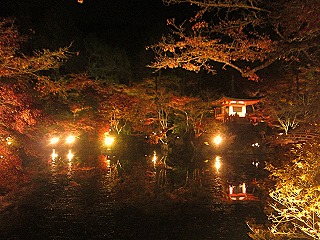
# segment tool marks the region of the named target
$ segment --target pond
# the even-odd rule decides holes
[[[194,202],[173,202],[169,203],[155,202],[151,206],[142,206],[131,204],[119,204],[113,194],[113,177],[111,171],[105,171],[102,165],[78,168],[73,165],[74,152],[69,152],[69,157],[63,160],[56,158],[50,158],[48,172],[38,179],[37,186],[28,196],[11,208],[1,213],[0,218],[0,239],[114,239],[180,239],[219,239],[240,240],[251,239],[247,236],[248,228],[245,221],[249,218],[264,219],[262,205],[259,201],[249,202],[236,202],[222,203],[213,200],[211,204],[205,204]],[[243,156],[239,159],[232,156],[221,156],[219,172],[215,172],[215,155],[211,159],[203,161],[212,172],[211,177],[214,182],[210,190],[214,193],[216,187],[240,184],[244,182],[248,182],[257,177],[264,177],[262,167],[264,157],[252,156]],[[146,159],[145,154],[141,154],[142,162]]]

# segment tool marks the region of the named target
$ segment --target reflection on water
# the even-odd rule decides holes
[[[70,177],[72,176],[73,172],[73,167],[72,169],[73,165],[72,160],[74,156],[74,155],[71,150],[69,150],[67,155],[68,163],[68,171],[67,175]]]
[[[258,186],[257,182],[266,178],[268,175],[267,171],[264,168],[264,162],[268,160],[268,156],[260,155],[240,155],[236,157],[226,155],[221,157],[223,164],[220,169],[219,176],[221,179],[224,193],[228,195],[225,196],[226,199],[238,201],[241,200],[258,201],[263,195],[263,191]]]
[[[130,202],[120,207],[116,203],[112,192],[114,171],[101,171],[104,166],[111,170],[113,165],[107,157],[103,159],[105,165],[100,167],[75,168],[75,153],[71,150],[64,153],[53,150],[51,155],[50,172],[51,180],[41,186],[17,208],[11,210],[10,214],[1,214],[0,223],[0,239],[109,239],[120,240],[131,239],[158,240],[183,239],[188,240],[211,239],[245,240],[249,239],[247,235],[248,228],[245,223],[246,217],[253,217],[260,214],[260,209],[256,206],[237,204],[224,205],[215,203],[210,208],[200,205],[189,205],[185,203],[181,203],[170,206],[157,206],[152,212],[133,207]],[[253,156],[239,157],[221,156],[217,159],[215,156],[202,167],[205,168],[197,171],[196,178],[203,178],[202,186],[205,186],[204,178],[210,179],[210,190],[217,195],[222,186],[233,187],[231,191],[235,192],[237,187],[241,186],[241,192],[247,192],[249,186],[248,182],[255,178],[262,177],[262,165],[256,166],[252,164],[253,160],[264,161]],[[154,152],[147,157],[151,168],[161,157]],[[169,169],[170,173],[175,173],[176,169]],[[121,162],[111,160],[117,164]]]
[[[52,150],[51,158],[51,162],[50,169],[52,181],[55,182],[56,180],[57,169],[56,162],[58,158],[58,154],[57,154],[55,149]]]
[[[66,174],[69,178],[73,175],[74,171],[74,154],[70,148],[64,158],[60,156],[56,150],[57,149],[53,149],[51,154],[50,165],[49,163],[52,180],[53,181],[57,180],[56,179],[56,174],[57,176],[58,172],[62,173],[64,172],[63,169],[66,169]]]
[[[216,156],[215,158],[215,162],[214,165],[218,174],[219,174],[219,171],[221,167],[221,157],[220,156]]]
[[[157,155],[155,150],[153,153],[152,160],[154,167],[156,166],[157,162]]]
[[[58,155],[55,150],[54,148],[51,155],[52,161],[52,163],[55,163],[55,161],[58,156]]]

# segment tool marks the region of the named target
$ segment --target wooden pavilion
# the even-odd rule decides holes
[[[222,96],[221,98],[213,102],[215,119],[225,122],[232,121],[238,119],[242,120],[243,119],[249,120],[250,122],[254,122],[254,123],[259,121],[259,117],[255,114],[255,110],[254,105],[255,105],[261,101],[262,97],[248,98],[236,98],[232,97]]]

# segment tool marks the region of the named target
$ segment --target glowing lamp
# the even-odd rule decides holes
[[[106,136],[104,139],[104,141],[105,145],[109,147],[110,146],[113,144],[114,140],[114,138],[110,136]]]
[[[56,144],[59,140],[59,138],[58,137],[54,137],[50,139],[50,143],[52,144]]]
[[[73,143],[75,140],[75,136],[71,135],[69,135],[66,139],[66,143],[69,144]]]
[[[219,135],[216,136],[216,138],[215,136],[213,140],[214,144],[218,145],[221,144],[222,140],[222,137]]]

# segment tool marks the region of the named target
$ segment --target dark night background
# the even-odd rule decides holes
[[[28,34],[28,31],[38,38],[42,38],[42,40],[37,39],[39,46],[48,47],[56,45],[67,44],[74,40],[75,45],[79,44],[83,38],[93,35],[111,45],[123,48],[130,52],[135,52],[143,50],[145,46],[156,41],[166,30],[166,19],[179,16],[183,19],[192,12],[191,8],[185,8],[181,5],[166,7],[161,0],[119,0],[115,1],[99,0],[85,0],[83,4],[79,4],[76,0],[57,0],[53,1],[39,0],[28,0],[24,1],[14,0],[1,0],[1,17],[14,17],[24,33]]]

